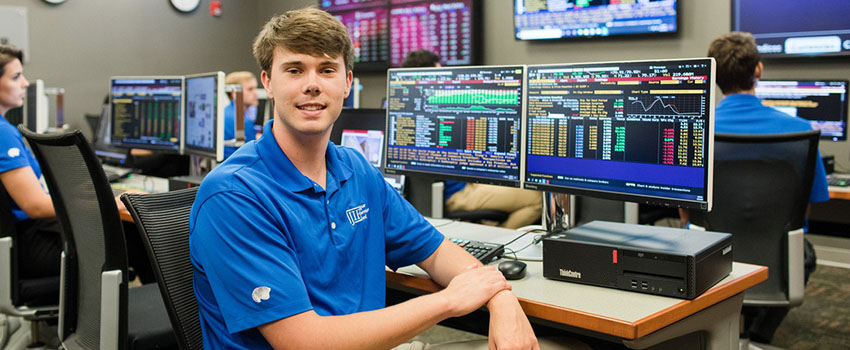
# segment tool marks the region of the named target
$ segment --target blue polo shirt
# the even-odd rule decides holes
[[[22,136],[15,126],[12,125],[0,114],[0,173],[27,166],[31,167],[36,177],[40,179],[42,175],[39,164],[31,152],[26,146],[23,141]],[[20,221],[30,219],[26,214],[11,198],[12,210],[16,221]]]
[[[715,132],[722,133],[753,134],[771,134],[795,132],[812,130],[811,125],[804,119],[792,116],[770,107],[763,105],[759,98],[750,94],[732,94],[722,99],[715,108]],[[825,170],[818,150],[818,156],[816,161],[813,185],[809,202],[814,203],[823,202],[829,200],[828,185]]]
[[[190,251],[194,269],[194,289],[198,302],[205,349],[265,349],[271,347],[255,327],[267,323],[311,310],[322,316],[343,315],[383,308],[385,304],[385,265],[393,269],[423,261],[433,253],[444,237],[386,182],[377,170],[356,151],[330,143],[325,156],[328,168],[326,190],[299,172],[281,150],[273,134],[270,120],[260,140],[247,143],[211,172],[202,183],[190,215]]]

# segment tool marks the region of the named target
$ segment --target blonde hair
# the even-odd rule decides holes
[[[335,59],[342,56],[345,64],[346,73],[353,70],[354,60],[354,50],[346,27],[338,20],[326,12],[315,8],[304,8],[304,9],[289,11],[272,18],[265,24],[256,38],[253,47],[254,56],[261,68],[270,76],[274,51],[278,47],[282,47],[291,52]]]
[[[229,85],[236,84],[242,84],[247,81],[252,80],[256,81],[256,76],[252,73],[248,71],[235,71],[237,72],[232,72],[226,75],[225,83]]]

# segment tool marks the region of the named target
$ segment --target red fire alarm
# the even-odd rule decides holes
[[[221,16],[222,12],[222,5],[221,1],[216,0],[212,0],[209,5],[210,15],[213,16],[217,17]]]

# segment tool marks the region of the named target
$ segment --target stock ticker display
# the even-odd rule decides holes
[[[709,142],[712,83],[711,71],[712,62],[708,59],[535,66],[528,66],[526,157],[526,187],[553,190],[564,187],[582,190],[623,193],[627,195],[652,196],[690,201],[705,201],[708,174],[706,162]]]
[[[354,54],[355,64],[360,68],[370,65],[378,67],[385,68],[389,59],[388,9],[383,7],[361,9],[345,12],[335,12],[334,16],[344,24],[349,32],[354,48]]]
[[[116,78],[111,80],[111,94],[112,142],[117,145],[147,149],[179,150],[181,108],[183,81],[182,77],[141,77],[139,78]]]
[[[518,186],[523,92],[523,66],[518,66],[402,69],[390,69],[388,83],[388,116],[386,166],[387,172],[421,172],[467,178],[471,177],[480,181]]]
[[[806,119],[814,129],[821,131],[821,138],[835,141],[846,140],[848,95],[848,81],[778,80],[759,80],[755,89],[756,96],[760,98],[763,104],[777,109],[792,116]]]
[[[421,49],[426,49],[435,53],[440,57],[442,65],[467,65],[472,64],[473,36],[472,0],[435,2],[425,2],[393,7],[390,10],[390,22],[392,30],[390,34],[391,45],[391,65],[398,68],[401,64],[408,52]]]

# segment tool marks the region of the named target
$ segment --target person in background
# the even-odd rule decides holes
[[[708,56],[715,58],[717,67],[716,81],[724,96],[715,109],[715,132],[724,133],[753,134],[770,134],[795,132],[812,130],[811,125],[804,119],[789,115],[771,107],[763,105],[759,98],[755,96],[755,86],[765,70],[754,38],[750,33],[740,32],[732,32],[721,36],[711,42],[708,51]],[[788,308],[744,307],[743,311],[751,340],[762,343],[770,343],[776,330],[788,312]],[[813,182],[809,203],[817,203],[829,200],[829,194],[826,173],[818,151]],[[814,250],[809,242],[805,239],[805,281],[816,268]],[[687,221],[686,214],[682,220]]]
[[[244,115],[243,119],[245,142],[251,141],[257,139],[257,134],[262,132],[255,129],[255,123],[257,115],[258,102],[258,94],[257,89],[258,85],[256,76],[252,73],[247,71],[238,71],[227,74],[224,82],[229,85],[241,84],[243,96]],[[236,125],[235,112],[236,109],[234,96],[230,96],[231,102],[225,107],[225,125],[224,140],[231,140],[235,138],[235,129]],[[229,157],[237,148],[229,146],[225,148],[225,158]]]
[[[542,201],[542,196],[540,192],[508,187],[469,183],[447,180],[444,188],[445,210],[450,211],[496,210],[510,213],[508,218],[499,225],[506,228],[515,229],[541,221]],[[430,51],[422,49],[409,52],[403,61],[402,67],[440,67],[439,56]]]

